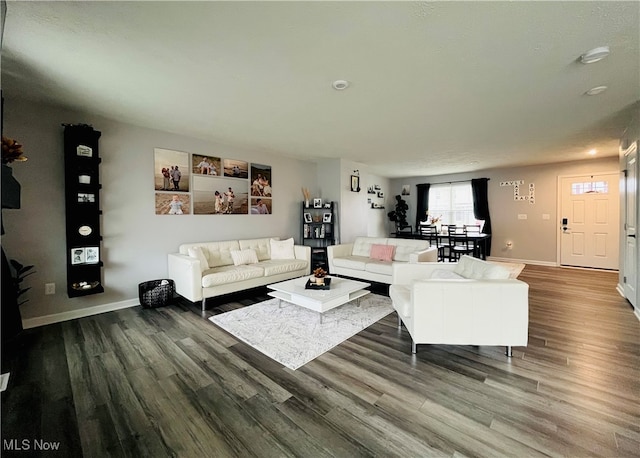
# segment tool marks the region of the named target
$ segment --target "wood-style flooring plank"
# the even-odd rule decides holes
[[[529,284],[529,341],[526,347],[514,347],[514,358],[504,356],[504,347],[419,345],[417,355],[411,354],[411,340],[405,328],[398,328],[394,312],[296,371],[286,368],[210,322],[206,318],[268,299],[264,287],[209,301],[206,310],[180,299],[170,306],[153,309],[136,307],[25,331],[13,344],[11,354],[3,354],[3,365],[12,373],[7,392],[2,393],[2,440],[27,437],[60,442],[61,456],[273,457],[476,456],[640,457],[640,324],[631,307],[616,291],[617,273],[527,265],[519,278]],[[3,456],[27,456],[15,451],[3,450]]]

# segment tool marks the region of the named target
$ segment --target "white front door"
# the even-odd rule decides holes
[[[561,251],[560,264],[566,266],[572,266],[608,269],[619,269],[619,173],[614,173],[604,174],[568,177],[561,177]]]
[[[632,305],[636,306],[637,294],[636,288],[637,282],[637,244],[636,240],[637,208],[637,143],[635,142],[625,153],[626,172],[624,188],[625,196],[625,229],[624,234],[625,238],[624,249],[624,293],[626,297]]]

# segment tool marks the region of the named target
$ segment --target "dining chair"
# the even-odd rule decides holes
[[[463,225],[463,231],[465,235],[478,236],[481,234],[481,224],[469,224],[467,225]],[[479,250],[476,241],[473,241],[473,246],[474,250],[473,255],[475,257],[480,257]]]
[[[437,250],[437,261],[444,261],[445,255],[445,247],[441,245],[438,235],[438,231],[437,226],[433,225],[425,224],[421,224],[419,227],[420,237],[425,240],[429,241],[431,246],[436,246]]]
[[[467,239],[467,233],[464,226],[461,227],[452,225],[448,227],[449,242],[450,244],[449,251],[450,255],[449,258],[450,262],[457,262],[462,255],[473,255],[474,251],[474,246],[473,242]]]

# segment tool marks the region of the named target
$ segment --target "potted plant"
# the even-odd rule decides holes
[[[408,204],[403,200],[401,195],[396,195],[395,197],[396,201],[395,210],[389,212],[388,216],[391,221],[395,223],[397,231],[401,231],[407,228],[411,227],[407,221],[407,216]]]
[[[324,283],[324,279],[328,272],[321,267],[319,267],[313,270],[313,276],[315,280],[315,283],[319,285],[323,285]]]

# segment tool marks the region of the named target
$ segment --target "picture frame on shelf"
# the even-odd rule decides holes
[[[85,263],[85,249],[83,248],[75,248],[71,249],[71,264],[74,265],[81,264]]]
[[[304,222],[307,223],[312,223],[312,217],[311,213],[306,213],[305,211],[304,216]]]
[[[323,223],[331,223],[332,221],[332,213],[324,213],[323,216]]]
[[[313,207],[316,208],[322,208],[322,199],[320,198],[314,198],[313,201]]]
[[[89,264],[97,264],[99,261],[99,247],[87,247],[84,249],[85,255],[85,262]]]
[[[95,194],[91,193],[78,193],[78,203],[95,203]]]

